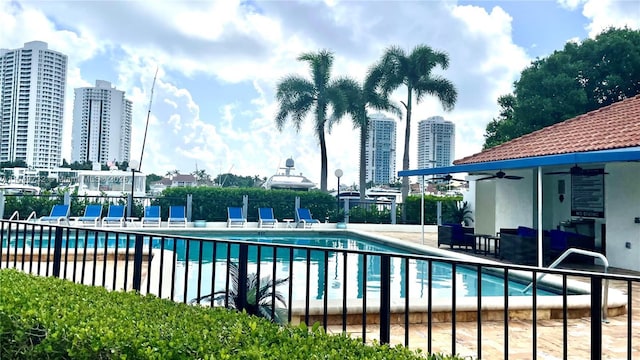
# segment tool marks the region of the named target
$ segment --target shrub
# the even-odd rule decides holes
[[[176,303],[151,296],[141,296],[135,293],[110,292],[102,288],[86,286],[55,278],[43,278],[5,269],[0,272],[0,358],[43,359],[274,359],[424,359],[425,355],[399,346],[361,344],[361,340],[342,335],[326,335],[317,324],[310,329],[303,325],[296,327],[282,327],[267,320],[217,307],[212,308]],[[447,359],[441,355],[435,354],[428,358]]]

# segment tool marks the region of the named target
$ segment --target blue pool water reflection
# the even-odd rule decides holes
[[[241,235],[217,232],[208,235],[212,238],[260,242],[266,244],[292,244],[327,248],[335,251],[294,249],[292,259],[289,249],[265,247],[261,247],[260,257],[256,246],[249,246],[249,272],[260,272],[260,277],[275,275],[277,279],[289,277],[293,288],[292,300],[301,300],[308,296],[312,299],[323,299],[326,293],[327,299],[342,299],[344,294],[350,299],[362,299],[365,291],[368,299],[379,298],[380,280],[380,255],[345,254],[339,250],[343,249],[410,254],[406,249],[384,245],[369,239],[354,236],[297,234],[272,236],[245,234]],[[224,289],[226,285],[227,256],[233,261],[238,260],[239,244],[203,242],[193,240],[175,239],[169,237],[164,239],[162,248],[167,251],[174,251],[177,260],[175,273],[162,276],[171,276],[176,280],[172,298],[179,301],[188,301],[196,297],[198,293],[205,294]],[[391,258],[391,294],[393,298],[426,298],[429,287],[429,265],[427,261],[413,259],[407,262],[398,258]],[[63,242],[63,248],[83,248],[96,249],[133,247],[133,236],[127,241],[126,237],[112,234],[106,240],[103,233],[89,232],[86,239],[81,231],[76,239],[71,237]],[[434,299],[451,299],[454,274],[450,263],[432,262],[432,286]],[[478,296],[476,269],[457,265],[455,273],[457,298]],[[504,292],[504,281],[502,277],[487,273],[482,273],[482,296],[502,296]],[[523,295],[522,291],[526,285],[515,280],[509,282],[509,294],[514,295]],[[171,233],[171,237],[188,236],[203,237],[203,232]],[[288,298],[289,284],[283,284],[277,289]],[[152,241],[152,248],[161,249],[159,236]],[[45,247],[52,245],[46,239],[35,245]],[[558,295],[554,293],[538,290],[538,295]],[[11,246],[23,247],[19,237]],[[152,278],[158,278],[160,274],[151,274]]]

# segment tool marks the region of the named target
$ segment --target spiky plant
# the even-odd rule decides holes
[[[268,319],[273,322],[281,324],[286,323],[287,319],[286,302],[284,296],[278,291],[274,291],[277,286],[287,282],[289,278],[279,279],[274,281],[270,276],[266,276],[259,279],[256,273],[247,274],[246,289],[246,306],[244,310],[249,314]],[[229,263],[228,268],[231,287],[228,292],[223,290],[192,299],[190,303],[200,303],[207,302],[218,305],[225,306],[230,309],[239,310],[241,301],[239,293],[239,270],[237,264],[233,263]]]

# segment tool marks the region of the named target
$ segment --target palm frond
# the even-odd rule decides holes
[[[434,77],[423,77],[416,83],[414,88],[416,95],[416,99],[419,103],[425,95],[429,95],[437,97],[445,110],[452,110],[457,100],[457,91],[451,81],[439,76]]]

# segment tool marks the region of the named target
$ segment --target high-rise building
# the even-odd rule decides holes
[[[445,121],[443,117],[439,116],[433,116],[419,122],[418,127],[418,168],[422,169],[426,168],[451,166],[455,155],[455,125],[450,121]]]
[[[394,182],[396,177],[396,122],[392,119],[380,113],[369,115],[368,137],[366,143],[366,181],[376,184],[388,184]]]
[[[130,158],[132,111],[132,101],[125,99],[125,93],[112,87],[110,82],[97,79],[95,87],[87,87],[75,89],[74,109],[73,113],[72,150],[71,161],[90,162],[103,164],[128,162]]]
[[[24,43],[24,48],[12,50],[0,49],[0,161],[24,161],[29,166],[36,168],[55,168],[61,164],[62,141],[67,68],[67,55],[48,49],[47,43],[39,41]]]

